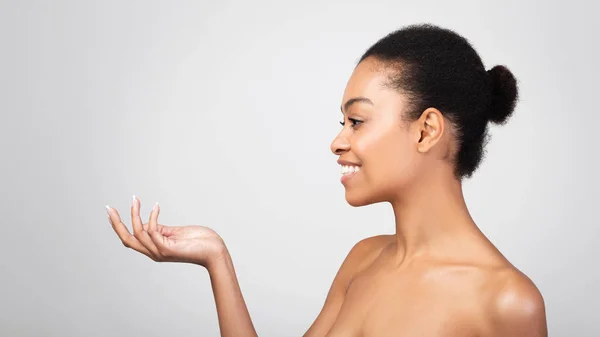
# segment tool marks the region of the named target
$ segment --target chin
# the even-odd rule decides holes
[[[350,192],[346,189],[345,197],[348,204],[354,207],[359,207],[373,204],[384,201],[379,199],[371,195],[365,193],[361,193],[358,191]]]

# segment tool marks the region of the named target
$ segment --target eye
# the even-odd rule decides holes
[[[358,125],[363,122],[364,121],[362,121],[352,118],[349,117],[348,119],[351,123],[352,124],[351,127],[354,128]],[[345,126],[345,122],[344,121],[340,121],[340,124],[343,126]]]

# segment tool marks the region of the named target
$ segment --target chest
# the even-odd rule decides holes
[[[455,337],[465,337],[476,336],[477,326],[477,316],[474,312],[474,304],[477,300],[473,298],[472,284],[463,282],[467,280],[445,276],[441,277],[428,277],[421,274],[408,274],[400,276],[375,271],[356,277],[348,287],[344,301],[337,318],[327,337],[347,336],[360,337],[376,336],[381,337],[392,336]]]

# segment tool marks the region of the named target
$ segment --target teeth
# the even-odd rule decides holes
[[[341,172],[343,175],[348,174],[355,173],[359,171],[360,169],[360,167],[356,166],[352,166],[342,165],[341,168]]]

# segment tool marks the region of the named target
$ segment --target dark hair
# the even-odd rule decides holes
[[[516,79],[507,67],[498,65],[486,71],[479,56],[467,40],[453,31],[428,24],[411,25],[388,34],[368,49],[360,59],[359,63],[368,57],[373,57],[387,68],[394,70],[391,74],[388,85],[407,94],[411,106],[405,117],[411,120],[416,120],[426,108],[433,107],[439,109],[455,128],[458,146],[455,161],[455,173],[458,178],[470,177],[482,160],[484,153],[484,147],[488,140],[487,128],[489,121],[498,124],[504,124],[513,111],[518,97],[518,91]]]

